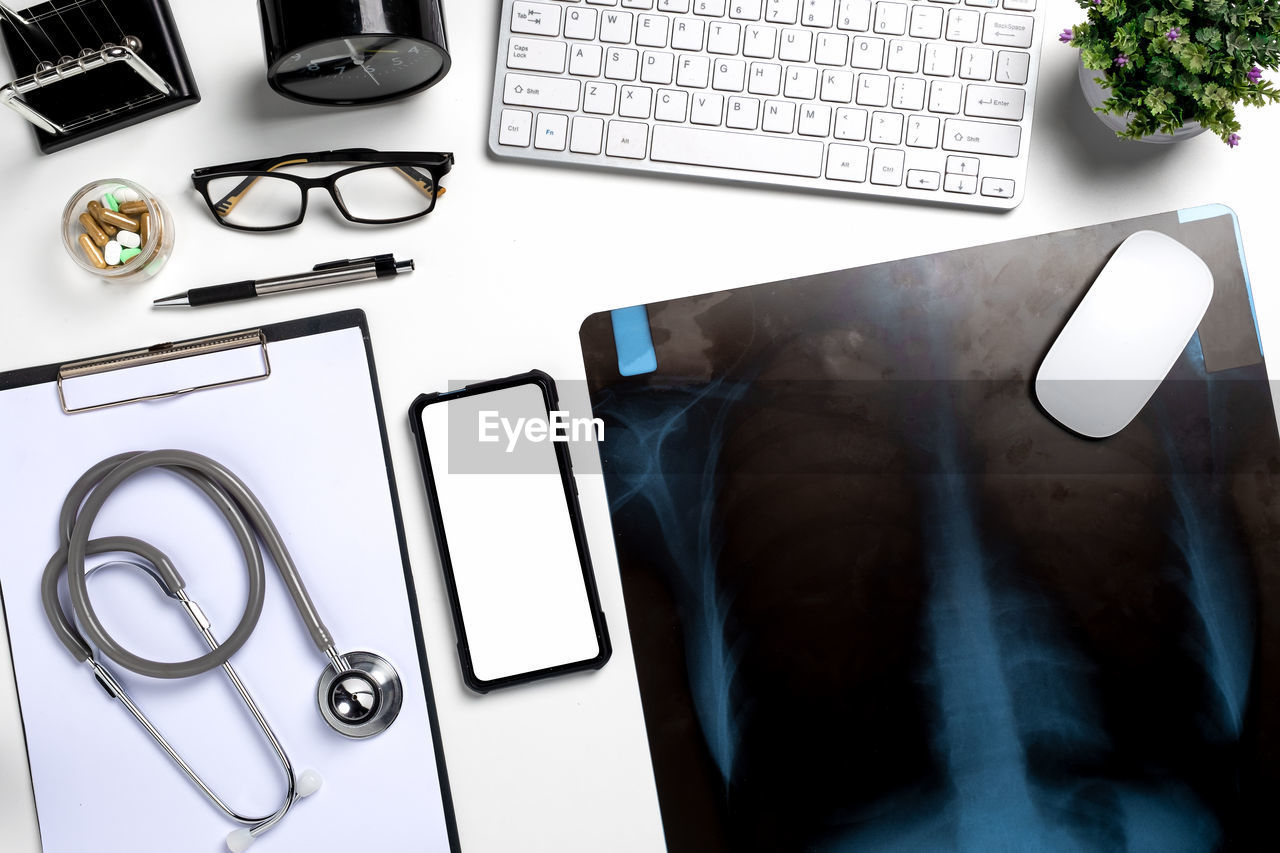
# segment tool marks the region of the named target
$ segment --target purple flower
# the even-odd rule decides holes
[[[1103,0],[1092,0],[1092,4],[1095,6],[1101,5],[1102,1]]]
[[[1166,33],[1166,38],[1171,42],[1177,41],[1181,36],[1181,29],[1175,26]]]
[[[1127,65],[1129,61],[1129,59],[1126,54],[1120,53],[1114,60],[1114,64],[1118,67],[1123,67]]]
[[[1062,43],[1070,43],[1074,37],[1071,29],[1067,28],[1060,33],[1059,38]]]
[[[1261,69],[1258,66],[1254,65],[1250,70],[1247,75],[1248,78],[1251,83],[1256,84],[1261,80],[1263,73]]]
[[[1229,146],[1233,149],[1239,145],[1241,138],[1238,133],[1231,133],[1227,141]]]

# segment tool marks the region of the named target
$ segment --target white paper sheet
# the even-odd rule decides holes
[[[296,772],[314,767],[325,784],[257,843],[255,851],[342,850],[353,835],[386,850],[448,851],[446,820],[367,357],[358,327],[270,343],[273,376],[258,382],[73,416],[61,413],[54,382],[0,393],[0,574],[44,852],[49,853],[162,853],[225,850],[224,837],[235,827],[168,760],[137,723],[54,638],[39,605],[41,570],[56,547],[56,518],[68,488],[90,465],[127,450],[182,448],[217,458],[246,481],[271,513],[341,651],[371,650],[389,659],[403,676],[404,708],[391,729],[367,741],[349,741],[329,729],[316,710],[316,684],[326,662],[311,643],[274,568],[268,565],[266,605],[254,636],[232,661],[294,762]],[[141,707],[231,807],[257,815],[273,812],[283,798],[283,771],[219,668],[198,678],[168,683],[139,677],[107,662]],[[243,610],[246,585],[242,559],[224,522],[198,492],[171,474],[150,471],[125,484],[106,505],[93,529],[94,536],[127,535],[150,541],[172,556],[220,638],[229,635]],[[180,608],[140,575],[114,570],[91,577],[90,592],[108,630],[140,654],[164,660],[187,658],[204,650]]]

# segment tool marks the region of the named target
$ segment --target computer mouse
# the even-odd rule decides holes
[[[1144,408],[1197,330],[1214,294],[1213,275],[1203,260],[1190,249],[1165,234],[1147,230],[1135,232],[1118,247],[1059,334],[1039,368],[1034,387],[1036,397],[1045,412],[1067,429],[1090,438],[1108,438],[1126,427]]]

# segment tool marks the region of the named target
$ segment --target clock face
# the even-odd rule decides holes
[[[441,51],[430,43],[400,37],[362,35],[316,43],[284,57],[274,68],[274,78],[277,85],[291,94],[304,100],[344,104],[378,101],[399,96],[420,88],[437,77],[445,63]]]

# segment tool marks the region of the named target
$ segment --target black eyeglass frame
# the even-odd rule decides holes
[[[360,224],[381,225],[396,224],[422,218],[434,210],[438,197],[445,192],[440,182],[450,171],[455,162],[454,154],[445,152],[383,152],[370,149],[344,149],[331,151],[302,153],[196,169],[192,174],[193,185],[204,200],[218,224],[234,230],[254,232],[268,232],[284,230],[298,226],[306,217],[310,190],[325,189],[341,214],[349,221]],[[428,207],[423,212],[391,219],[370,219],[354,216],[347,207],[336,187],[338,180],[353,173],[387,166],[398,167],[411,182],[421,169],[429,173],[434,191],[430,194]],[[297,218],[293,222],[272,226],[244,226],[228,222],[217,208],[229,199],[237,199],[262,177],[291,181],[300,188],[301,202]],[[311,178],[275,171],[285,166],[317,163],[349,163],[360,164],[323,177]],[[214,179],[240,176],[245,179],[228,197],[215,201],[209,194],[209,185]]]

